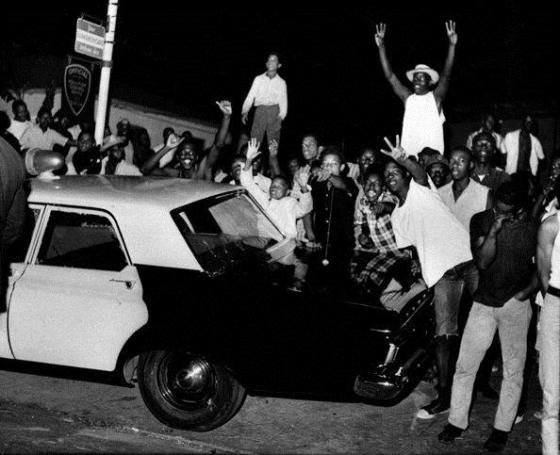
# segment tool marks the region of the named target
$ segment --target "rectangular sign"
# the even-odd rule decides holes
[[[105,27],[95,23],[80,18],[77,20],[76,33],[76,37],[74,50],[78,53],[94,58],[99,59],[103,59],[103,52],[105,41]]]

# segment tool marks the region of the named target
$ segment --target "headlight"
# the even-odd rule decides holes
[[[44,178],[49,179],[58,178],[52,172],[61,168],[65,165],[64,157],[61,153],[50,150],[44,150],[35,148],[27,151],[25,155],[25,165],[26,169],[29,174],[39,176],[39,178]]]

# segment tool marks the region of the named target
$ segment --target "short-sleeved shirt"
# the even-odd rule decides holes
[[[530,282],[535,269],[534,261],[537,239],[537,227],[531,221],[518,221],[514,223],[504,223],[497,235],[496,256],[493,262],[485,269],[480,271],[479,286],[473,297],[479,303],[493,307],[501,307],[517,293],[526,287]],[[474,215],[471,221],[471,237],[473,244],[481,237],[485,237],[489,232],[494,220],[494,211],[490,209]]]
[[[52,150],[54,145],[56,144],[64,147],[69,139],[51,128],[47,128],[44,132],[39,126],[32,126],[25,131],[20,141],[22,148],[31,149],[36,148],[44,150]]]
[[[435,190],[423,186],[411,180],[406,200],[401,206],[397,206],[393,212],[391,219],[398,248],[414,246],[417,251],[421,266],[423,279],[430,288],[449,270],[456,266],[472,259],[468,232],[443,202]]]
[[[489,190],[488,187],[482,185],[471,179],[468,184],[456,201],[453,191],[453,181],[447,184],[438,189],[438,193],[446,205],[468,231],[470,227],[470,221],[473,215],[487,209],[488,194]]]
[[[471,173],[471,178],[475,181],[491,189],[491,194],[494,195],[501,184],[502,184],[509,180],[509,175],[505,172],[495,167],[491,167],[488,174],[481,176],[475,173],[474,170]]]

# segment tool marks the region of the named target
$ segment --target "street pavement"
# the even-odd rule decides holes
[[[208,433],[198,433],[170,429],[156,420],[145,407],[137,389],[110,385],[103,376],[80,374],[59,371],[35,366],[22,368],[2,361],[0,368],[0,453],[61,452],[68,453],[89,452],[112,453],[300,453],[413,454],[468,454],[481,453],[483,444],[490,432],[496,402],[480,397],[474,402],[470,426],[463,438],[450,445],[441,444],[436,437],[446,422],[445,415],[429,421],[415,419],[416,410],[433,398],[433,386],[427,382],[421,382],[411,395],[395,406],[381,407],[358,403],[345,403],[260,397],[248,397],[239,413],[224,426]],[[515,427],[505,452],[509,454],[540,454],[540,422],[532,414],[540,409],[541,397],[537,379],[533,376],[530,383],[529,403],[525,421]],[[499,387],[500,376],[497,372],[492,379],[494,386]]]

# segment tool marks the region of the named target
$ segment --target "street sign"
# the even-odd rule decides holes
[[[103,57],[103,52],[105,41],[105,27],[90,21],[88,21],[82,18],[77,19],[75,46],[74,49],[77,53],[85,54],[84,55],[101,60]]]

